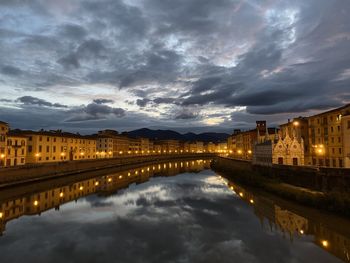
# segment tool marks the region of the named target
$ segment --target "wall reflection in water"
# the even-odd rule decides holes
[[[255,214],[260,220],[262,228],[272,232],[277,231],[281,233],[292,242],[297,238],[301,238],[304,236],[308,236],[312,237],[314,243],[342,260],[346,262],[350,262],[350,228],[349,221],[334,216],[322,214],[316,211],[311,211],[311,209],[304,208],[291,203],[261,194],[250,191],[238,185],[231,181],[227,181],[227,185],[232,191],[244,201],[252,206]]]
[[[68,184],[63,184],[53,188],[54,182],[51,181],[40,185],[43,190],[30,192],[31,186],[13,188],[8,191],[0,192],[0,236],[5,232],[6,224],[10,221],[25,215],[36,215],[51,209],[59,210],[60,205],[67,203],[92,194],[96,194],[104,196],[114,194],[119,190],[125,188],[134,183],[138,184],[148,181],[150,177],[159,176],[172,176],[186,172],[199,172],[210,167],[210,160],[189,160],[185,161],[169,162],[155,164],[115,173],[99,177],[76,182]]]

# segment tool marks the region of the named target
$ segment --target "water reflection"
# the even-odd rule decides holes
[[[50,182],[41,184],[42,191],[35,192],[30,192],[30,186],[13,188],[8,191],[0,191],[0,236],[4,233],[6,228],[6,224],[10,221],[25,215],[31,215],[40,214],[45,211],[52,209],[59,210],[61,205],[95,193],[102,196],[107,196],[115,193],[119,190],[125,188],[134,183],[139,184],[148,181],[150,177],[157,176],[172,176],[186,172],[197,172],[210,168],[210,160],[186,160],[188,161],[169,162],[150,165],[129,170],[106,175],[101,177],[84,180],[53,188],[49,187],[54,183]]]
[[[204,169],[209,168],[209,160],[197,160],[155,164],[82,180],[67,178],[18,187],[0,191],[0,206],[3,235],[0,239],[0,248],[1,262],[134,262],[296,262],[341,262],[336,257],[346,261],[350,228],[347,221],[331,216],[322,215],[260,193],[253,192],[216,175],[213,171]]]
[[[255,193],[244,188],[231,181],[224,180],[232,191],[244,201],[253,207],[255,215],[260,219],[262,229],[268,229],[272,232],[279,231],[292,242],[296,239],[306,236],[312,237],[314,243],[320,247],[346,262],[350,262],[350,223],[348,220],[325,214],[284,201],[277,198],[268,197],[264,194]]]

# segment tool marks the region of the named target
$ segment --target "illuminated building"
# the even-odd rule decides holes
[[[40,131],[16,130],[12,133],[17,136],[25,136],[27,139],[27,150],[26,163],[39,163],[54,162],[78,160],[95,159],[96,157],[96,138],[89,136],[85,136],[59,131]]]
[[[27,138],[24,136],[17,135],[10,132],[8,124],[4,122],[0,122],[0,167],[7,167],[11,166],[24,165],[26,156]]]
[[[303,139],[304,147],[304,163],[310,165],[311,165],[311,160],[309,154],[309,138],[308,119],[305,117],[298,117],[291,120],[288,119],[288,122],[280,125],[280,128],[282,137],[285,137],[287,134],[292,135],[294,134],[298,141],[302,141],[300,140]]]
[[[154,141],[154,147],[156,147],[160,150],[162,154],[173,154],[177,152],[179,152],[180,148],[180,142],[177,140],[156,140],[158,141]]]
[[[309,135],[309,155],[311,159],[311,164],[313,165],[331,167],[344,167],[349,168],[350,166],[348,152],[346,153],[350,138],[347,126],[349,118],[344,116],[350,115],[350,106],[349,104],[342,107],[308,117]]]
[[[289,135],[288,128],[285,134],[282,138],[282,133],[280,130],[278,137],[275,134],[275,138],[271,139],[269,136],[265,136],[265,140],[259,143],[256,143],[254,147],[253,160],[253,164],[265,165],[269,166],[273,164],[288,165],[304,165],[304,145],[303,138],[298,138],[295,133],[295,129],[293,132],[293,136],[291,138]]]
[[[267,132],[268,138],[272,139],[275,137],[276,129],[272,128],[267,128],[266,121],[256,121],[256,128],[248,131],[235,130],[231,137],[228,141],[228,149],[229,153],[233,158],[249,160],[253,160],[254,145],[258,142],[262,142],[265,138]]]

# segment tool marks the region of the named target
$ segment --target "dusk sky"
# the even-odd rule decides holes
[[[0,0],[0,120],[8,122],[12,128],[39,129],[60,129],[90,133],[106,128],[111,128],[121,131],[145,127],[152,128],[168,128],[183,132],[225,131],[230,132],[235,128],[253,128],[256,120],[267,120],[272,127],[300,115],[304,116],[350,103],[350,0],[279,0],[124,0],[29,0]]]

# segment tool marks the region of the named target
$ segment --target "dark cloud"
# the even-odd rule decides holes
[[[114,103],[114,100],[108,99],[94,99],[93,102],[97,104],[103,104]]]
[[[136,100],[136,104],[141,107],[145,107],[150,101],[151,100],[145,98],[143,99],[138,99]]]
[[[99,103],[94,102],[84,106],[70,110],[70,115],[73,115],[67,119],[66,122],[77,122],[95,120],[99,120],[108,118],[110,116],[116,117],[120,118],[125,116],[125,110],[121,108],[117,108],[111,107],[110,106]]]
[[[1,73],[6,75],[13,76],[17,76],[22,74],[22,70],[16,67],[10,66],[3,66],[1,69]]]
[[[188,127],[188,120],[196,121],[196,127],[203,127],[205,119],[218,112],[218,108],[223,108],[220,118],[226,120],[219,125],[225,129],[235,124],[228,118],[239,109],[249,119],[253,116],[258,119],[263,115],[277,115],[270,118],[277,122],[278,113],[290,113],[290,118],[296,115],[307,115],[341,105],[349,102],[350,68],[349,48],[350,44],[349,1],[328,0],[292,1],[182,0],[156,0],[136,1],[102,0],[98,2],[81,0],[75,1],[14,1],[1,1],[0,20],[0,91],[6,99],[16,100],[13,90],[39,98],[34,92],[41,92],[47,98],[57,93],[69,95],[77,108],[80,103],[88,104],[98,96],[111,96],[116,103],[128,101],[125,111],[136,111],[136,106],[144,113],[143,117],[153,124],[158,121],[158,126],[163,126],[166,118],[177,121],[169,124],[178,128]],[[96,109],[92,104],[92,110],[81,110],[79,114],[88,119],[109,121],[96,115],[119,116],[123,113],[109,113],[107,108]],[[183,107],[196,109],[206,114],[178,114]],[[150,107],[160,118],[156,121],[150,113]],[[60,95],[58,103],[64,105],[64,97]],[[27,109],[34,114],[34,109]]]
[[[67,108],[67,106],[62,104],[56,103],[52,103],[47,101],[43,99],[38,98],[30,96],[22,96],[24,97],[20,97],[15,101],[17,101],[26,105],[42,106],[58,108]]]

